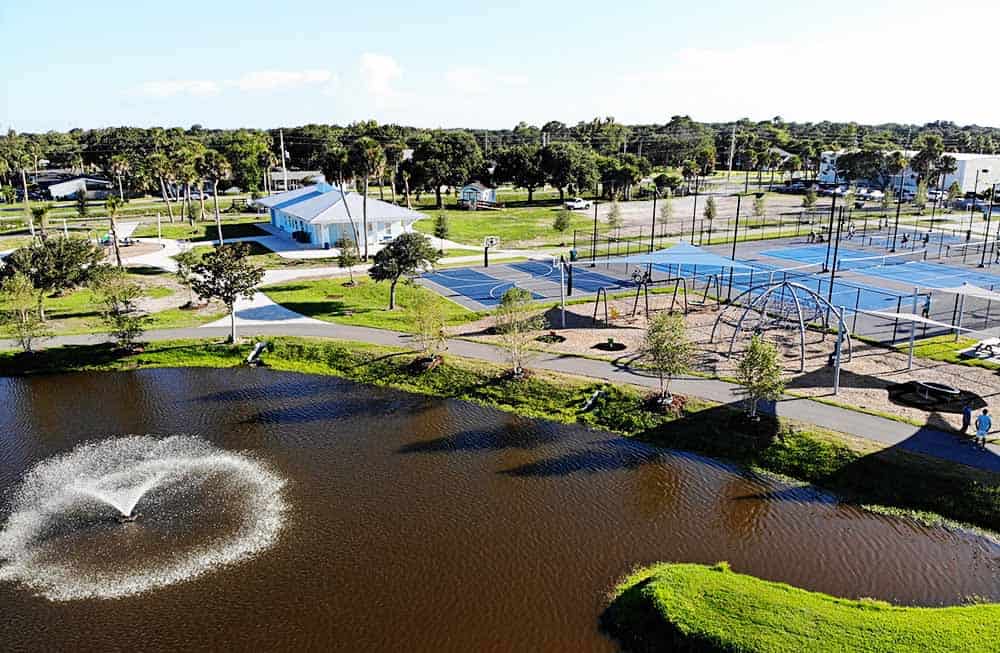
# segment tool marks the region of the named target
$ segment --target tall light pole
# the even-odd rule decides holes
[[[596,267],[596,252],[597,234],[598,208],[598,202],[595,198],[594,205],[594,220],[593,224],[592,247],[592,254],[590,267]]]
[[[742,195],[737,192],[737,202],[732,251],[731,258],[735,261],[737,243],[740,212]],[[727,302],[731,301],[734,269],[730,266],[730,273],[729,286],[727,296]]]
[[[989,205],[987,213],[984,240],[981,261],[978,267],[982,268],[985,267],[985,263],[987,250],[987,246],[990,244],[989,239],[990,226],[991,222],[994,199],[996,195],[996,189],[997,185],[995,182],[991,188],[989,198]]]
[[[653,193],[652,215],[651,220],[651,229],[649,251],[651,254],[654,249],[655,228],[656,220],[656,203],[658,192],[654,186]]]
[[[896,252],[896,244],[898,233],[898,229],[901,211],[904,175],[905,173],[906,166],[903,166],[899,172],[900,177],[897,200],[897,207],[894,226],[892,242],[891,252]]]
[[[695,180],[695,184],[694,199],[692,219],[691,244],[694,245],[694,237],[696,226],[697,208],[698,200],[698,196],[699,186],[698,188],[699,178],[696,173]]]
[[[970,219],[969,228],[967,231],[967,235],[966,242],[970,241],[971,239],[972,230],[975,212],[978,189],[978,181],[980,173],[988,173],[990,170],[985,168],[981,170],[977,168],[972,201],[970,207]]]

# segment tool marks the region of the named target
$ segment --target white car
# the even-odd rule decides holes
[[[574,198],[564,203],[565,208],[570,209],[576,210],[587,209],[592,208],[593,204],[592,201],[586,200],[582,198]]]

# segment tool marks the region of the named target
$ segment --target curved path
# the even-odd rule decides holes
[[[928,427],[919,427],[803,398],[786,397],[767,409],[781,416],[874,441],[889,447],[896,447],[995,472],[1000,472],[1000,447],[990,444],[985,452],[958,441],[954,434]],[[412,347],[412,335],[394,331],[322,322],[287,311],[290,319],[242,321],[240,335],[297,336],[337,338],[391,346]],[[658,387],[658,379],[641,371],[606,361],[559,354],[539,353],[532,362],[531,367],[618,383],[627,383],[650,388]],[[676,392],[722,403],[733,403],[741,397],[741,386],[716,379],[688,377],[673,380],[672,387]],[[227,317],[224,322],[196,328],[150,331],[143,336],[148,340],[223,338],[229,334]],[[448,343],[448,351],[454,355],[496,363],[504,361],[504,352],[493,345],[452,338]],[[53,337],[45,342],[54,346],[70,344],[93,344],[110,340],[106,334]],[[13,348],[15,343],[0,341],[0,347]]]

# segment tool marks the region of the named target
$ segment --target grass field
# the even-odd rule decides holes
[[[568,230],[562,234],[553,229],[553,223],[560,209],[558,205],[524,208],[510,208],[493,211],[469,211],[457,209],[446,209],[442,211],[427,209],[428,218],[414,223],[415,229],[428,235],[433,235],[435,214],[443,213],[448,217],[449,239],[460,243],[480,246],[486,236],[499,236],[502,248],[533,246],[555,246],[572,243],[572,229],[591,229],[593,222],[592,214],[585,211],[573,211]],[[606,230],[606,224],[600,224],[600,232]]]
[[[397,309],[388,312],[389,286],[387,282],[375,283],[364,274],[356,275],[357,285],[352,287],[345,286],[346,278],[295,281],[266,287],[262,289],[271,299],[289,309],[316,319],[336,323],[413,332],[415,328],[411,311],[407,309],[419,303],[430,304],[443,318],[447,325],[461,324],[477,319],[480,315],[442,297],[436,293],[419,286],[401,282],[396,289]]]
[[[605,627],[633,651],[684,651],[766,653],[820,653],[839,652],[930,653],[960,651],[971,653],[996,651],[1000,634],[1000,605],[991,604],[938,608],[895,607],[882,601],[842,599],[732,572],[725,563],[710,567],[696,564],[661,564],[634,572],[616,588],[614,600],[602,618]]]
[[[43,303],[49,331],[55,335],[64,335],[101,332],[108,330],[101,320],[101,307],[90,288],[80,288],[57,297],[45,297]],[[178,309],[168,309],[150,315],[146,325],[146,329],[161,328],[176,328],[194,326],[221,317],[224,312],[217,310],[209,312],[199,311],[186,311]],[[173,288],[157,283],[156,279],[160,274],[133,273],[128,275],[144,287],[144,296],[153,299],[169,297],[176,292]],[[10,336],[10,331],[0,326],[0,336]],[[0,311],[6,310],[5,304],[0,300]]]

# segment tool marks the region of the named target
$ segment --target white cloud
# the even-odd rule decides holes
[[[165,98],[180,95],[205,96],[217,94],[219,90],[219,86],[216,82],[208,80],[158,80],[144,82],[133,90],[137,94],[157,98]]]
[[[402,68],[391,56],[373,53],[363,53],[360,59],[360,75],[365,87],[370,95],[374,98],[378,105],[394,97],[396,92],[392,85],[402,74]]]
[[[314,69],[310,70],[292,71],[267,70],[248,72],[236,80],[230,80],[225,83],[244,91],[258,91],[284,89],[331,82],[335,77],[329,70]]]

